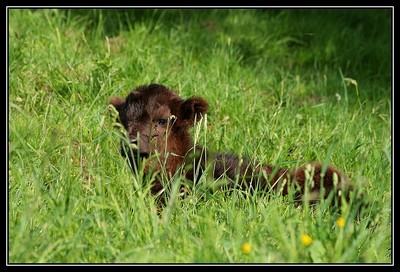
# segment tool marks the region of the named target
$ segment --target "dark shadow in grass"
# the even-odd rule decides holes
[[[102,34],[110,37],[119,35],[121,31],[128,31],[135,28],[135,24],[141,24],[141,23],[151,26],[150,31],[159,23],[164,26],[170,27],[176,24],[197,23],[205,22],[209,17],[214,18],[217,16],[225,16],[230,11],[223,9],[218,10],[208,9],[175,9],[171,8],[161,9],[135,8],[131,8],[127,9],[66,9],[64,10],[69,18],[85,16],[91,29],[101,28],[103,32]]]
[[[133,30],[140,24],[148,25],[149,33],[160,30],[167,31],[173,27],[179,27],[184,31],[192,31],[191,41],[184,40],[188,45],[196,50],[203,52],[208,50],[214,46],[226,46],[226,41],[220,37],[229,37],[232,50],[240,60],[238,64],[248,67],[256,72],[265,69],[266,65],[272,63],[274,67],[280,67],[292,73],[300,73],[305,75],[309,72],[320,71],[327,68],[339,75],[340,69],[345,77],[349,77],[366,84],[376,84],[378,90],[366,95],[370,97],[390,97],[390,90],[392,75],[392,10],[388,8],[380,8],[368,9],[364,8],[324,9],[213,9],[155,9],[133,8],[131,9],[65,9],[66,18],[70,19],[84,17],[87,31],[93,31],[96,35],[112,37],[120,35],[121,32]]]
[[[367,77],[372,80],[391,81],[391,65],[392,57],[391,53],[392,25],[392,18],[391,9],[326,9],[294,10],[286,13],[286,19],[292,27],[288,31],[288,36],[293,37],[294,43],[290,39],[286,46],[296,51],[295,55],[299,65],[315,66],[316,62],[329,65],[333,67],[341,68],[344,73],[360,78]]]

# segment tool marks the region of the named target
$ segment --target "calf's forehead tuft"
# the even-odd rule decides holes
[[[165,116],[167,112],[171,113],[175,109],[170,109],[175,106],[177,100],[182,100],[179,95],[165,87],[161,85],[152,84],[152,85],[139,87],[132,91],[126,98],[126,114],[131,118],[136,118],[141,117],[143,113],[147,113],[151,115],[157,112],[160,116],[161,112],[165,112]]]
[[[132,91],[126,98],[126,104],[129,105],[131,104],[136,105],[144,105],[146,109],[157,107],[164,105],[170,105],[171,101],[176,101],[174,100],[180,99],[179,95],[167,88],[162,85],[153,84],[148,86],[141,86]]]

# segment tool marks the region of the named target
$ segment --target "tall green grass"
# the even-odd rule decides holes
[[[8,219],[8,260],[10,264],[33,263],[369,263],[388,264],[392,263],[391,116],[391,9],[308,9],[162,10],[130,9],[126,10],[8,9],[8,16]],[[371,205],[360,214],[356,214],[356,203],[334,213],[324,201],[312,208],[292,205],[288,198],[236,191],[229,193],[211,188],[212,182],[204,176],[197,184],[188,184],[189,196],[181,199],[175,186],[184,180],[178,175],[173,178],[168,189],[168,203],[165,209],[157,211],[155,200],[148,194],[151,177],[144,179],[133,174],[120,154],[120,137],[107,102],[110,96],[124,96],[136,86],[153,82],[163,84],[175,90],[184,98],[194,95],[204,96],[210,104],[207,122],[194,129],[200,133],[197,140],[216,151],[229,151],[283,167],[295,167],[312,160],[329,162],[346,172],[357,186],[362,186]]]

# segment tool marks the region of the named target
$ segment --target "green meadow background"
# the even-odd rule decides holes
[[[247,263],[270,264],[323,263],[367,263],[388,264],[392,263],[392,140],[391,135],[392,117],[392,9],[125,9],[23,9],[9,8],[8,13],[8,133],[7,258],[9,264],[44,263],[196,263]],[[183,178],[175,176],[167,193],[168,205],[157,213],[155,199],[148,193],[151,180],[133,174],[120,154],[120,138],[107,100],[112,96],[125,96],[137,86],[151,83],[164,84],[186,98],[196,95],[206,98],[211,106],[206,119],[193,132],[197,140],[211,150],[228,151],[281,167],[295,167],[312,160],[330,163],[347,173],[356,186],[362,188],[370,205],[358,212],[356,200],[336,210],[323,201],[314,207],[293,205],[288,196],[258,194],[250,195],[245,191],[226,192],[212,189],[212,182],[203,177],[197,184],[188,184],[189,195],[182,199],[175,190]]]

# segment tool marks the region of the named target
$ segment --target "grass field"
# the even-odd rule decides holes
[[[392,263],[392,104],[391,9],[296,9],[174,10],[8,9],[8,264],[43,263],[255,263],[259,264],[336,263]],[[207,122],[198,127],[200,143],[216,151],[229,151],[282,167],[295,167],[312,160],[329,162],[348,174],[355,184],[362,187],[371,205],[357,216],[356,203],[343,207],[339,214],[322,202],[311,209],[307,205],[296,207],[281,196],[248,195],[239,191],[228,194],[210,189],[205,178],[192,186],[190,195],[182,200],[171,190],[167,207],[157,216],[154,198],[148,194],[148,181],[133,175],[120,154],[120,139],[107,103],[110,96],[124,96],[135,87],[153,82],[163,84],[175,90],[184,98],[196,95],[206,98],[210,105]],[[170,184],[182,182],[177,176]]]

